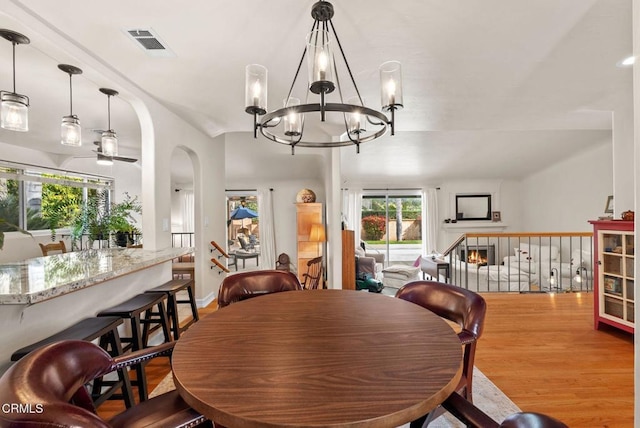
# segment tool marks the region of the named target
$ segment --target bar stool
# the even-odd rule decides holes
[[[99,338],[99,345],[113,357],[122,355],[123,351],[118,328],[124,321],[119,317],[92,317],[84,319],[73,325],[53,335],[15,351],[11,357],[11,361],[17,361],[29,353],[36,349],[54,342],[65,340],[76,340],[93,341]],[[101,378],[95,379],[92,388],[92,400],[96,408],[107,400],[122,399],[128,409],[134,405],[131,382],[126,369],[117,369],[118,381],[108,381]],[[108,387],[106,391],[102,392],[104,387]],[[115,393],[120,390],[120,394]]]
[[[162,328],[164,336],[165,342],[171,342],[169,325],[164,303],[166,296],[164,293],[142,293],[120,304],[104,310],[97,314],[98,317],[119,317],[124,320],[128,320],[131,330],[131,336],[127,337],[121,337],[121,342],[127,345],[122,347],[125,352],[129,350],[134,351],[140,350],[148,346],[148,339],[150,332],[157,328]],[[145,401],[148,397],[148,390],[144,366],[147,362],[142,362],[135,366],[136,376],[136,380],[130,382],[137,387],[140,401]],[[157,312],[153,311],[153,307],[157,307]],[[155,324],[154,328],[150,327]]]
[[[195,283],[193,279],[173,279],[159,286],[146,291],[146,293],[165,293],[167,297],[167,314],[173,333],[174,340],[179,339],[180,334],[193,324],[199,320],[198,310],[196,305],[195,296]],[[178,304],[189,304],[192,312],[192,319],[187,323],[181,327],[179,317]],[[177,293],[186,290],[188,294],[188,299],[178,299]]]

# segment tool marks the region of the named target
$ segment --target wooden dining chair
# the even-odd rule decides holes
[[[454,391],[442,404],[445,409],[468,427],[475,428],[569,428],[566,424],[550,416],[544,414],[532,412],[519,412],[509,416],[501,423],[495,421],[472,403]]]
[[[67,252],[66,247],[64,241],[60,240],[58,243],[54,243],[44,244],[40,243],[39,245],[41,249],[42,253],[43,256],[47,256],[57,252],[61,253],[65,253]]]
[[[455,390],[472,403],[472,393],[473,368],[477,343],[482,334],[486,309],[486,303],[483,297],[472,291],[449,284],[423,280],[408,283],[398,290],[395,297],[417,304],[433,312],[441,317],[457,324],[462,330],[457,334],[463,348],[463,366],[461,378]],[[444,411],[440,406],[439,408],[411,423],[411,428],[421,427],[432,420]]]
[[[225,307],[233,303],[250,298],[270,293],[302,290],[302,287],[297,277],[291,272],[279,270],[259,270],[234,274],[226,277],[220,286],[217,300],[219,308]]]
[[[322,262],[322,256],[311,259],[307,263],[307,272],[303,274],[303,288],[308,290],[322,288],[321,283],[323,275]]]
[[[33,412],[3,412],[0,425],[15,427],[53,426],[58,427],[89,427],[116,428],[149,426],[178,427],[212,426],[210,421],[187,405],[175,390],[158,396],[131,407],[106,421],[97,414],[86,385],[96,378],[126,367],[160,356],[166,356],[172,353],[175,341],[113,358],[104,350],[92,342],[76,340],[64,340],[36,349],[22,358],[7,370],[0,379],[0,403],[19,403],[32,406]]]

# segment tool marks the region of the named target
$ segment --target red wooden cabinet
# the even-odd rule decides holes
[[[594,326],[596,330],[604,323],[628,332],[633,333],[635,324],[634,315],[635,294],[634,263],[635,252],[634,245],[634,222],[621,220],[595,220],[590,222],[594,228],[594,262],[593,266],[594,282]]]

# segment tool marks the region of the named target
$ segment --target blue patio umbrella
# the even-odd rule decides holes
[[[258,217],[258,213],[246,207],[242,206],[236,208],[231,212],[230,217],[231,220],[238,220],[238,219],[242,220],[246,218],[254,218]],[[244,229],[244,222],[242,222],[242,226]]]
[[[251,218],[255,218],[259,215],[254,211],[248,208],[241,206],[232,211],[230,215],[230,218],[234,220],[239,219]]]

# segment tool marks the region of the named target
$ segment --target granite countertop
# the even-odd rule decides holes
[[[0,264],[0,304],[33,304],[98,284],[104,281],[168,261],[180,256],[194,252],[192,248],[171,248],[157,251],[131,248],[111,248],[87,250],[36,258],[14,263]]]

